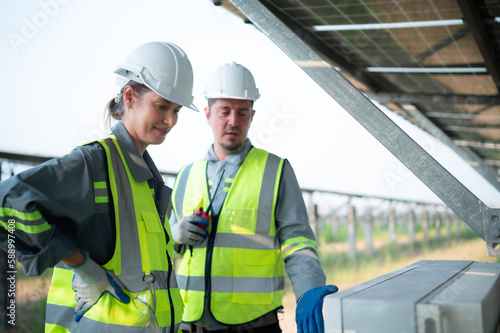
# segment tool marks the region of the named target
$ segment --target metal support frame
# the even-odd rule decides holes
[[[382,102],[406,103],[441,104],[452,104],[489,105],[500,105],[500,95],[471,95],[449,94],[431,94],[399,93],[373,92],[366,92],[366,95],[370,98]]]
[[[457,3],[462,13],[466,25],[470,27],[471,33],[484,60],[484,62],[498,91],[500,91],[500,66],[498,60],[498,56],[495,52],[493,41],[489,38],[487,30],[479,8],[481,2],[484,7],[484,1],[457,0]]]
[[[483,125],[483,127],[464,126],[456,125],[446,125],[448,126],[444,126],[444,129],[448,131],[458,132],[473,133],[486,133],[488,132],[497,133],[500,131],[500,127],[495,125]]]
[[[482,238],[486,241],[488,256],[500,256],[500,209],[492,209],[488,207],[435,160],[364,95],[339,73],[334,68],[325,66],[317,67],[312,64],[325,62],[322,58],[261,3],[257,0],[230,0],[230,2],[254,24],[324,90],[394,155],[450,208]]]
[[[418,59],[421,62],[423,62],[425,58],[434,54],[439,50],[462,38],[466,36],[470,33],[470,29],[467,27],[463,27],[452,35],[452,36],[434,45],[428,49],[423,52],[419,54],[414,58]]]
[[[460,139],[454,139],[454,143],[458,146],[471,147],[479,149],[496,150],[500,150],[500,143],[492,142],[486,142],[470,140]]]
[[[428,115],[421,103],[431,103],[428,101],[452,103],[474,104],[487,101],[491,103],[479,109],[473,113],[479,113],[490,108],[500,101],[500,97],[493,95],[443,95],[437,98],[433,95],[429,97],[424,94],[412,94],[405,92],[381,75],[377,75],[375,80],[372,76],[366,74],[366,68],[358,66],[348,60],[341,50],[332,49],[320,40],[312,33],[310,29],[305,28],[281,11],[275,3],[269,0],[260,0],[260,3],[270,10],[276,17],[320,55],[328,62],[321,61],[321,64],[328,65],[327,62],[340,66],[343,72],[347,72],[359,82],[366,86],[371,92],[365,92],[369,98],[377,100],[380,96],[385,91],[393,97],[400,96],[409,96],[413,95],[413,98],[405,102],[412,102],[419,111],[414,111]],[[453,150],[466,161],[472,161],[471,166],[496,188],[500,190],[500,185],[496,170],[492,170],[492,164],[484,160],[470,149],[453,145],[449,138],[444,141]],[[438,126],[427,118],[420,125],[431,131]],[[245,17],[245,22],[250,21],[236,9],[234,5],[230,5],[230,11],[240,13],[238,16]],[[484,67],[484,63],[472,63],[468,66],[477,67]],[[446,67],[451,68],[463,67],[463,64],[450,64]],[[387,100],[387,102],[402,104],[403,100]],[[371,97],[370,94],[375,94],[376,91],[379,97]],[[309,61],[306,65],[313,65]],[[441,128],[439,131],[445,135]],[[469,30],[468,26],[463,29]],[[426,118],[423,116],[418,119]]]
[[[399,87],[393,84],[381,76],[374,79],[371,75],[367,75],[366,68],[358,66],[348,59],[346,59],[344,53],[346,50],[332,48],[323,43],[310,29],[305,29],[300,25],[275,7],[274,13],[280,21],[286,24],[294,33],[298,35],[319,53],[327,56],[329,60],[337,65],[352,76],[359,82],[375,91],[386,89],[393,91],[400,91]],[[270,1],[262,1],[267,6],[276,6]]]
[[[403,105],[404,110],[417,120],[419,124],[429,131],[431,134],[445,144],[463,159],[474,163],[474,169],[493,186],[500,192],[500,183],[498,179],[498,176],[494,168],[486,164],[484,160],[468,147],[458,147],[443,131],[420,112],[417,107],[404,107]]]
[[[484,115],[473,113],[469,114],[469,113],[444,112],[436,112],[433,111],[425,113],[428,118],[449,119],[454,119],[463,121],[466,120],[490,121],[500,121],[500,115]]]
[[[2,159],[15,161],[20,163],[24,163],[30,165],[37,165],[45,162],[53,158],[53,157],[22,154],[4,152],[0,151],[0,160]]]

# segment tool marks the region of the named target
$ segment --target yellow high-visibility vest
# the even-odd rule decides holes
[[[252,148],[243,162],[230,188],[218,218],[215,237],[212,244],[209,236],[208,240],[184,253],[177,275],[182,298],[185,305],[183,321],[192,322],[199,320],[203,314],[205,297],[210,297],[210,310],[216,320],[225,324],[238,324],[251,321],[281,306],[284,284],[284,265],[279,242],[276,236],[276,226],[274,217],[280,178],[284,160],[261,149]],[[207,161],[198,161],[183,169],[178,175],[172,196],[173,207],[178,220],[185,216],[193,214],[200,204],[206,209],[209,199],[206,176]],[[214,221],[210,221],[207,231],[212,231]]]
[[[82,317],[79,323],[74,322],[75,293],[71,288],[73,273],[61,264],[55,266],[47,302],[46,332],[128,332],[131,327],[144,328],[152,318],[152,309],[162,333],[173,324],[180,333],[179,327],[182,317],[183,307],[173,268],[173,242],[167,243],[165,233],[172,239],[168,222],[163,226],[159,216],[147,181],[140,183],[136,181],[127,164],[116,138],[112,134],[109,138],[97,141],[105,148],[108,168],[110,192],[113,200],[116,228],[116,242],[113,257],[103,266],[111,276],[125,286],[124,291],[131,299],[130,303],[123,304],[107,293]],[[155,293],[150,288],[144,276],[155,276]]]

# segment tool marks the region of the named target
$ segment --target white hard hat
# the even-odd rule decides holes
[[[134,49],[128,56],[121,66],[120,66],[113,72],[118,75],[116,84],[123,88],[130,80],[143,84],[162,97],[168,100],[196,111],[199,110],[192,104],[194,97],[192,94],[193,88],[193,72],[191,64],[187,56],[181,48],[174,44],[166,42],[149,42]]]
[[[216,98],[230,98],[251,100],[255,102],[260,96],[258,88],[256,86],[253,76],[249,70],[243,66],[234,62],[225,64],[216,69],[214,73],[213,73],[205,90],[205,96],[207,99]]]

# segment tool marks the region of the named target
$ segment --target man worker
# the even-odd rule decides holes
[[[338,291],[336,285],[325,286],[326,278],[319,263],[314,234],[311,229],[301,191],[290,163],[264,150],[253,147],[247,134],[254,115],[253,104],[260,96],[252,74],[246,67],[232,62],[219,67],[213,74],[204,92],[209,104],[205,109],[206,118],[213,131],[214,141],[203,160],[192,163],[181,170],[176,179],[172,195],[173,213],[170,220],[174,242],[182,245],[182,260],[177,272],[178,282],[185,308],[181,327],[184,332],[281,332],[277,315],[282,306],[284,283],[284,265],[291,280],[297,301],[296,317],[298,332],[323,332],[322,304],[324,296]],[[197,211],[211,216],[203,219]]]

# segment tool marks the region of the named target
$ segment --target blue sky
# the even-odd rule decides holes
[[[244,65],[253,72],[262,97],[255,105],[256,113],[249,135],[254,145],[271,151],[290,160],[302,187],[425,201],[438,202],[437,197],[431,192],[309,78],[270,41],[256,29],[206,0],[122,1],[26,0],[17,2],[0,0],[2,11],[0,15],[0,62],[4,80],[0,83],[3,103],[0,112],[0,151],[53,156],[63,155],[79,144],[105,135],[107,131],[104,121],[104,106],[117,92],[113,71],[134,47],[152,40],[162,40],[175,43],[185,50],[192,63],[195,76],[195,104],[200,110],[204,108],[203,88],[213,70],[224,63],[235,61]],[[184,165],[203,156],[211,143],[212,136],[203,114],[186,109],[181,111],[178,123],[163,145],[148,148],[161,171],[175,172]],[[500,202],[500,195],[448,149],[429,136],[393,114],[388,114],[481,199],[490,205]]]

